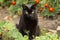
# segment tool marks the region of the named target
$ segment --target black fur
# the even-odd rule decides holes
[[[27,30],[29,31],[29,40],[32,40],[33,38],[32,34],[33,35],[35,36],[33,37],[40,35],[40,30],[38,25],[38,21],[36,8],[36,4],[33,5],[29,4],[27,5],[22,5],[23,9],[23,13],[20,18],[19,24],[16,25],[19,30],[19,32],[21,32],[23,36],[28,34],[24,31]],[[27,13],[27,14],[26,15],[26,13]]]

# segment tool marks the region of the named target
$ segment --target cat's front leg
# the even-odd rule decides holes
[[[33,38],[33,32],[31,30],[29,33],[29,40],[32,40]]]
[[[40,28],[41,27],[37,26],[35,31],[35,35],[38,36],[40,35]]]
[[[23,36],[26,35],[28,34],[23,31],[25,30],[22,30],[22,27],[19,31]]]

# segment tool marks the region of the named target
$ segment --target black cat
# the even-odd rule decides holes
[[[21,32],[23,36],[28,34],[24,31],[27,30],[29,31],[29,40],[32,40],[33,38],[32,34],[33,35],[35,36],[33,37],[41,35],[40,34],[40,30],[38,24],[38,20],[36,8],[37,4],[32,5],[30,4],[26,5],[24,4],[22,5],[23,9],[23,13],[20,18],[19,24],[16,25],[19,30],[19,32]]]

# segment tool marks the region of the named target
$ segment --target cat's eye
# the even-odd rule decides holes
[[[32,11],[32,14],[34,14],[34,11]]]
[[[28,12],[25,13],[28,14]]]

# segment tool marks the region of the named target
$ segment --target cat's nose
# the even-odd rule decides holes
[[[30,15],[31,18],[33,15]]]

